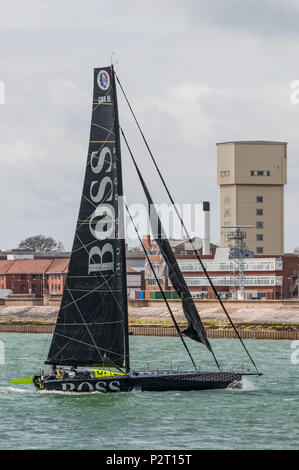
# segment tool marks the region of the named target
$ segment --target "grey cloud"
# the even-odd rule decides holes
[[[21,240],[34,233],[44,233],[62,241],[70,249],[79,204],[89,136],[93,66],[108,65],[112,50],[116,51],[117,70],[135,109],[164,175],[178,202],[198,202],[209,199],[212,204],[212,238],[219,241],[218,189],[216,183],[216,141],[235,139],[272,139],[289,141],[289,183],[286,190],[286,219],[298,225],[296,212],[298,167],[297,162],[299,106],[291,105],[289,98],[289,81],[298,79],[297,58],[298,44],[295,37],[297,2],[287,11],[284,2],[241,2],[139,1],[86,2],[76,5],[69,1],[35,1],[8,3],[0,20],[0,49],[1,61],[0,78],[6,85],[6,105],[0,105],[0,179],[1,219],[0,248],[14,247]],[[120,117],[157,203],[167,201],[123,100],[119,92]],[[143,197],[127,153],[123,146],[124,186],[130,202],[141,202]],[[286,232],[286,248],[290,250],[297,245],[296,230]],[[268,10],[268,25],[261,26]],[[274,29],[277,21],[276,35],[266,33]],[[12,16],[17,5],[19,16]],[[281,12],[281,29],[277,22]],[[280,36],[282,30],[291,33]]]

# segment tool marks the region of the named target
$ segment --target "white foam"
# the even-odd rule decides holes
[[[255,385],[248,377],[244,376],[242,378],[242,389],[240,389],[244,391],[248,391],[255,390],[256,389]]]
[[[9,392],[26,393],[30,393],[35,392],[35,390],[31,388],[29,389],[30,388],[25,389],[21,388],[17,388],[12,386],[7,386],[9,387],[0,387],[0,392]]]

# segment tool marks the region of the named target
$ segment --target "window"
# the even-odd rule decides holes
[[[256,209],[256,215],[260,216],[263,215],[263,209]]]
[[[230,204],[231,201],[230,196],[225,196],[224,199],[224,204]]]
[[[32,278],[34,281],[37,277],[37,275],[36,274],[32,274]]]
[[[21,274],[21,278],[22,280],[26,279],[26,275],[25,274]]]
[[[250,176],[266,176],[264,175],[270,176],[270,170],[250,170]]]
[[[263,239],[263,234],[257,234],[256,237],[257,242],[258,241],[262,241]]]
[[[26,291],[26,285],[22,284],[24,285],[21,285],[21,291]]]
[[[256,228],[263,228],[264,226],[263,227],[263,222],[261,221],[257,221],[256,224]]]
[[[257,204],[258,203],[262,203],[263,201],[263,197],[261,196],[257,196],[256,199]]]
[[[35,292],[36,290],[36,286],[34,283],[32,286],[32,291]]]
[[[220,175],[221,177],[225,176],[229,176],[230,175],[230,171],[226,170],[224,171],[220,171]]]
[[[148,281],[148,285],[157,285],[157,281],[154,279],[149,279]],[[163,283],[163,280],[160,279],[159,282],[162,283]]]
[[[263,253],[263,247],[257,247],[256,250],[256,252],[260,254]]]

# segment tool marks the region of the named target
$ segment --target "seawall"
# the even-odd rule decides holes
[[[238,331],[242,339],[259,339],[282,340],[299,340],[299,330],[293,330],[283,329],[277,330],[269,328],[270,329],[241,329]],[[157,325],[141,325],[135,326],[129,325],[129,333],[138,336],[178,336],[175,327],[165,327]],[[0,332],[23,333],[53,333],[54,329],[54,325],[48,324],[0,324]],[[210,338],[236,338],[235,332],[229,328],[206,328],[207,336]]]
[[[242,338],[269,339],[298,339],[299,325],[299,300],[272,301],[223,301]],[[49,296],[43,300],[31,298],[5,299],[0,302],[0,332],[43,333],[52,333],[56,320],[62,296]],[[129,320],[131,332],[136,335],[171,336],[175,336],[176,332],[174,328],[167,309],[163,300],[129,300]],[[196,305],[209,337],[214,338],[233,338],[235,334],[230,325],[218,302],[214,300],[195,300]],[[176,300],[170,300],[170,305],[177,322],[183,326],[186,322],[180,302]]]

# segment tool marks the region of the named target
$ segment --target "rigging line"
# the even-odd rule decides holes
[[[67,285],[66,283],[65,286],[65,287],[69,293],[71,297],[72,298],[76,308],[78,311],[85,326],[91,338],[93,343],[94,343],[95,348],[96,348],[101,359],[101,360],[103,359],[101,354],[91,333],[78,306],[72,294]]]
[[[103,107],[103,105],[107,105],[112,106],[113,104],[113,102],[106,102],[106,103],[94,101],[94,96],[93,99],[92,104],[95,104],[95,106],[92,110],[93,113],[96,109],[97,111],[99,107]]]
[[[113,132],[112,129],[106,128],[102,126],[100,126],[100,125],[93,122],[91,122],[91,126],[94,126],[106,131],[110,134],[107,135],[112,134],[114,134],[114,130]]]
[[[110,135],[110,134],[114,134],[113,127],[114,129],[114,122],[113,120],[113,125],[109,131],[108,129],[108,133],[104,141],[98,148],[96,151],[96,152],[100,152],[107,142]],[[87,159],[86,167],[87,166],[90,164],[90,158],[89,160]],[[89,157],[89,154],[88,155]],[[90,155],[91,157],[91,154]]]
[[[136,226],[129,210],[127,204],[125,204],[126,208],[127,211],[132,223],[139,240],[141,244],[146,257],[149,264],[154,275],[156,281],[158,285],[163,298],[167,306],[168,310],[176,329],[179,336],[190,358],[195,369],[196,370],[198,369],[197,368],[193,358],[187,346],[183,337],[180,329],[177,323],[172,311],[165,295],[159,280],[154,269],[150,259],[142,241]]]
[[[104,279],[104,283],[106,283],[108,287],[118,306],[120,310],[123,315],[124,318],[125,316],[125,314],[121,306],[118,301],[118,300],[115,296],[113,291],[107,281],[103,274],[101,273],[102,278]],[[85,249],[88,254],[88,251],[85,246],[81,239],[80,238],[76,232],[76,235],[79,240],[81,244]],[[122,372],[124,371],[117,366],[115,366],[116,368]],[[98,278],[100,279],[100,277],[98,274]],[[125,294],[123,295],[126,295],[126,291]],[[91,259],[93,258],[92,256]],[[126,276],[126,273],[125,274]],[[84,322],[84,319],[83,320]]]
[[[112,196],[113,191],[112,187],[105,197],[101,202],[99,206],[96,206],[93,202],[82,193],[82,197],[83,197],[96,209],[99,207],[101,207],[103,203],[105,203],[108,199],[108,197]],[[78,216],[77,228],[76,226],[76,231],[78,230],[87,223],[91,224],[90,223],[90,217],[94,214],[91,214],[87,219],[83,221],[79,224],[79,218]],[[114,219],[115,222],[118,219]],[[88,246],[87,244],[86,246]],[[75,251],[77,251],[76,249]]]
[[[83,323],[87,330],[94,344],[94,346],[90,345],[91,344],[84,343],[81,341],[82,343],[95,348],[100,356],[101,360],[103,363],[107,363],[106,352],[118,355],[122,357],[122,355],[118,353],[102,348],[99,348],[96,344],[92,335],[87,326],[88,325],[85,321],[82,315],[78,306],[77,305],[75,299],[74,301],[75,305],[80,314],[81,317],[84,323]],[[122,370],[110,359],[109,359],[111,363],[112,364],[119,370],[122,372]],[[105,351],[104,356],[102,356],[99,350],[100,349],[103,351]],[[67,285],[66,286],[66,287],[72,298],[74,299]],[[64,335],[60,335],[61,336],[63,336],[68,339],[71,340],[71,338]],[[79,341],[74,338],[73,339],[75,341]],[[63,323],[63,326],[65,326],[65,323]],[[55,333],[58,334],[59,336],[59,334],[60,333]]]
[[[93,152],[87,154],[87,159],[86,166],[88,166],[90,164],[91,158]],[[104,167],[104,164],[108,163],[112,163],[107,161],[109,160],[107,160],[105,156],[103,163],[103,165]],[[99,149],[94,152],[99,153]],[[105,142],[107,141],[109,134],[108,134],[107,138]]]
[[[94,322],[76,323],[64,323],[61,325],[66,326],[71,326],[76,327],[74,326],[90,325],[94,326],[103,325],[114,324],[119,323],[123,323],[123,320],[119,320],[117,321],[98,322]]]
[[[120,311],[124,314],[123,310],[120,305],[116,297],[115,296],[113,291],[107,281],[103,274],[101,273],[102,278],[104,279],[104,283],[102,284],[103,286],[105,282],[107,284],[110,291],[119,307]],[[82,241],[78,235],[77,233],[76,235],[80,242],[82,246],[86,251],[88,254],[88,251]],[[93,259],[94,262],[93,256],[90,258]],[[101,278],[98,275],[99,279]]]
[[[80,297],[76,299],[77,302],[86,297],[94,292],[96,292],[98,288],[102,287],[104,285],[104,281],[102,284],[98,285],[93,289],[88,291],[88,293],[86,294],[84,294]],[[60,308],[60,312],[61,311],[66,308],[72,305],[75,302],[71,302],[67,304]],[[66,278],[69,279],[69,276]]]
[[[132,152],[129,145],[125,135],[121,127],[120,128],[121,132],[126,144],[127,148],[129,152],[135,167],[137,173],[141,183],[144,189],[144,191],[146,187],[144,181]],[[206,339],[207,340],[206,347],[208,343],[209,344],[208,348],[212,355],[217,366],[220,371],[222,369],[221,368],[212,348],[208,341],[207,337]],[[188,297],[181,295],[182,304],[183,306],[183,302],[184,298],[189,302],[192,297],[190,291]],[[161,231],[163,231],[163,236],[165,233],[159,218],[159,235],[161,235]],[[164,257],[165,261],[169,260],[168,259],[168,256],[164,255],[163,250],[162,248],[162,253]],[[176,274],[175,273],[175,277],[179,284],[182,285],[182,284],[179,280]]]
[[[89,343],[87,343],[81,340],[75,339],[77,338],[67,336],[63,334],[56,332],[55,333],[55,334],[61,337],[68,339],[70,342],[73,341],[83,344],[83,345],[97,349],[98,353],[98,347],[93,345]],[[104,348],[99,348],[103,351],[110,353],[112,353],[121,357],[122,357],[122,355],[118,353],[108,350]],[[104,357],[103,359],[101,355],[101,359],[104,363],[105,362]],[[111,362],[113,363],[112,360]],[[57,357],[57,354],[56,355]]]
[[[214,293],[230,323],[242,345],[247,354],[255,368],[258,373],[259,373],[258,369],[255,363],[243,341],[238,332],[219,295],[207,271],[204,266],[199,254],[193,243],[189,233],[186,227],[167,186],[158,166],[151,150],[144,135],[134,112],[132,108],[125,92],[116,73],[115,74],[116,79],[124,96],[130,110],[144,142],[152,160],[160,178],[164,187],[180,221],[181,225],[185,232],[195,254],[203,270]]]
[[[83,249],[82,245],[81,247],[78,248],[72,251],[72,253],[75,253]],[[86,244],[85,246],[87,247],[95,243],[94,239],[93,241]],[[81,224],[80,227],[79,227],[77,228],[81,228],[81,226],[84,224]],[[85,276],[88,277],[89,279],[89,276]],[[79,277],[81,277],[80,275]]]

